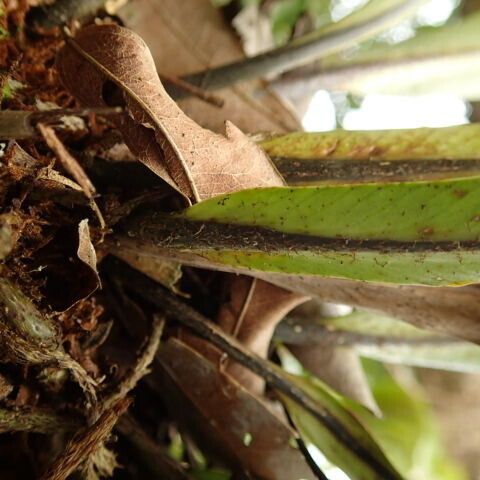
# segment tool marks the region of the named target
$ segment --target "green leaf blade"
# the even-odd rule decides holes
[[[388,184],[347,185],[314,187],[273,188],[246,190],[205,201],[186,210],[183,217],[196,221],[211,221],[244,225],[252,225],[288,233],[334,238],[363,240],[420,241],[424,240],[454,242],[478,240],[480,233],[480,177],[433,182],[415,182]]]
[[[387,458],[382,450],[370,434],[348,409],[338,396],[319,380],[309,376],[294,375],[285,373],[289,380],[317,402],[347,432],[351,438],[351,442],[345,442],[342,436],[335,434],[334,430],[328,428],[300,406],[284,395],[280,395],[281,400],[305,443],[315,445],[326,456],[329,461],[342,469],[353,480],[369,480],[392,479],[401,480],[402,476],[398,473]],[[368,452],[370,458],[368,462],[359,452],[359,448]],[[279,353],[281,358],[291,354],[280,346]]]
[[[286,253],[248,251],[222,250],[203,250],[194,248],[189,251],[193,255],[198,255],[218,265],[222,264],[254,271],[260,271],[299,275],[318,275],[326,277],[343,278],[373,282],[379,282],[409,285],[429,285],[433,286],[448,285],[465,285],[477,281],[480,264],[480,252],[432,253],[428,255],[421,253],[401,254],[397,253],[391,254],[365,252],[343,253],[285,252]]]
[[[260,144],[273,161],[289,185],[319,185],[329,183],[347,183],[417,181],[437,180],[455,177],[465,177],[480,174],[480,125],[473,124],[453,127],[434,129],[423,128],[404,130],[372,131],[350,131],[338,130],[330,132],[314,133],[297,132],[264,140]]]

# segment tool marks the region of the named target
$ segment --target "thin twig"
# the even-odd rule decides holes
[[[112,407],[112,405],[124,398],[128,395],[130,391],[134,389],[139,381],[150,372],[149,368],[154,359],[159,346],[165,322],[163,317],[155,316],[152,327],[152,331],[142,352],[136,363],[125,377],[115,389],[104,399],[102,408],[106,410]]]
[[[235,338],[237,338],[244,321],[246,315],[251,303],[255,290],[257,283],[257,278],[252,278],[248,291],[248,292],[237,320],[232,335]]]
[[[42,123],[38,123],[37,127],[43,138],[52,151],[54,152],[57,158],[63,167],[82,188],[85,195],[88,199],[92,199],[96,193],[95,188],[85,172],[78,162],[69,152],[57,136],[53,128]]]
[[[128,287],[146,300],[164,311],[167,316],[176,320],[202,338],[208,341],[242,365],[263,378],[270,387],[281,392],[296,402],[319,421],[342,443],[366,463],[384,480],[399,480],[396,476],[366,448],[358,442],[342,424],[326,409],[322,407],[306,393],[288,380],[277,366],[248,350],[234,338],[224,332],[215,324],[180,300],[174,295],[136,271],[117,263],[115,272]]]
[[[110,434],[118,419],[127,409],[131,403],[131,399],[123,399],[118,402],[109,410],[105,411],[97,421],[91,426],[78,432],[70,441],[64,450],[56,459],[47,471],[42,475],[41,480],[65,480],[76,470],[100,447]]]
[[[35,128],[38,123],[49,123],[62,117],[69,116],[86,117],[92,114],[103,115],[110,115],[123,113],[123,109],[119,107],[106,107],[102,108],[59,109],[40,111],[6,110],[0,112],[0,139],[18,140],[36,137],[38,133]]]
[[[52,127],[42,123],[38,123],[37,127],[43,138],[63,167],[81,187],[85,195],[88,199],[91,207],[97,217],[102,230],[106,229],[106,224],[102,214],[95,201],[94,198],[96,191],[94,186],[82,167],[74,157],[69,152],[60,140]]]
[[[122,114],[124,111],[123,107],[97,107],[73,108],[69,109],[61,108],[55,108],[50,110],[25,112],[29,116],[30,122],[34,127],[36,123],[43,122],[47,122],[58,117],[70,116],[85,117],[90,117],[91,114],[107,116],[109,115]],[[6,111],[2,112],[2,114],[9,113]]]

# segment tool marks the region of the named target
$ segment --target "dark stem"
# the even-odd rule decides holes
[[[329,480],[327,476],[323,472],[318,465],[310,453],[306,444],[302,438],[298,437],[296,440],[299,450],[304,457],[306,462],[312,471],[312,472],[318,480]],[[295,431],[297,428],[287,409],[285,409],[285,413],[290,424]]]
[[[476,241],[455,242],[451,241],[404,241],[377,239],[353,239],[315,236],[306,234],[288,233],[259,226],[254,226],[229,223],[219,223],[212,221],[195,221],[157,211],[144,210],[127,221],[124,227],[130,238],[158,247],[173,249],[191,249],[247,251],[274,252],[294,251],[337,252],[352,252],[365,251],[380,252],[384,251],[401,253],[408,252],[454,252],[462,250],[468,251],[479,249],[480,242]]]
[[[317,419],[335,437],[368,465],[384,480],[398,480],[397,476],[358,442],[328,410],[319,406],[320,405],[302,390],[285,378],[281,369],[270,362],[249,351],[234,338],[224,332],[215,324],[180,300],[176,296],[138,272],[116,261],[114,269],[115,275],[134,292],[164,312],[166,316],[177,321],[200,337],[211,343],[237,362],[263,378],[270,387],[281,392],[293,400]]]

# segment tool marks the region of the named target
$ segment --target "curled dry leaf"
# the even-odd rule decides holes
[[[90,206],[95,213],[102,228],[105,228],[105,222],[101,213],[94,199],[96,191],[94,186],[82,167],[74,157],[69,152],[58,137],[52,127],[39,123],[37,127],[47,144],[52,150],[63,167],[75,180],[81,188],[86,197],[90,202]]]
[[[78,230],[79,238],[79,242],[77,252],[77,256],[83,263],[89,267],[95,276],[96,280],[95,284],[93,284],[86,296],[88,296],[101,286],[101,281],[97,269],[97,257],[96,252],[91,240],[88,219],[84,219],[79,224]]]
[[[222,11],[214,6],[211,0],[137,0],[129,3],[117,13],[124,23],[140,35],[148,44],[160,74],[168,76],[183,76],[241,59],[245,57],[239,38],[225,20]],[[221,133],[226,117],[247,133],[295,131],[301,129],[301,124],[294,114],[262,79],[258,78],[251,81],[239,83],[223,89],[219,93],[225,101],[224,107],[220,109],[194,98],[182,98],[180,104],[183,111],[201,125],[214,131]],[[167,91],[172,93],[173,98],[182,97],[185,92],[172,85],[165,84]]]
[[[226,121],[226,136],[214,133],[201,127],[188,117],[167,94],[159,78],[152,56],[145,42],[134,32],[116,25],[110,24],[89,26],[80,31],[74,40],[70,40],[58,56],[58,66],[61,77],[67,89],[85,105],[98,107],[116,104],[124,104],[129,114],[116,118],[117,125],[124,135],[126,143],[142,162],[191,200],[198,201],[220,194],[240,190],[253,185],[260,187],[283,185],[283,180],[265,153],[251,141],[232,123]]]
[[[218,312],[217,323],[227,332],[234,336],[249,349],[263,358],[267,357],[269,344],[276,326],[285,316],[292,309],[307,299],[304,295],[291,292],[261,280],[257,280],[244,276],[232,276],[229,284],[230,297],[229,301],[223,304]],[[257,393],[261,393],[264,386],[264,381],[250,371],[236,363],[228,364],[227,371],[238,381],[247,388]]]

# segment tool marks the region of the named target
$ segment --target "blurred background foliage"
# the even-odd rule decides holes
[[[335,128],[358,129],[438,127],[475,121],[478,115],[477,102],[480,98],[480,86],[476,79],[480,71],[479,51],[480,39],[480,3],[476,0],[430,0],[413,16],[381,34],[346,50],[290,72],[275,80],[273,86],[293,107],[302,118],[306,131],[327,131]],[[367,6],[369,0],[210,0],[216,5],[225,9],[243,43],[246,54],[251,55],[282,45],[312,31],[325,29]],[[323,115],[315,115],[320,108]]]
[[[273,80],[272,85],[302,119],[306,131],[329,131],[338,128],[357,130],[400,128],[440,127],[477,122],[480,118],[480,0],[430,0],[415,15],[376,37],[337,54],[332,55]],[[475,399],[480,394],[478,373],[445,373],[433,362],[427,370],[414,363],[427,352],[403,351],[398,359],[376,357],[377,348],[367,347],[356,350],[363,357],[362,365],[375,400],[382,414],[379,418],[351,400],[329,391],[361,420],[398,470],[409,480],[463,480],[479,478],[478,441],[479,412]],[[368,0],[211,0],[215,6],[223,9],[242,41],[245,53],[249,56],[283,45],[312,31],[327,28],[368,4]],[[299,376],[321,392],[329,388],[304,368],[285,347],[279,347],[278,353],[286,370]],[[331,480],[342,480],[350,478],[323,456],[309,428],[308,447],[313,457]],[[463,344],[468,351],[466,363],[458,371],[474,371],[478,349],[471,344]],[[377,316],[363,312],[361,322],[364,335]],[[441,357],[452,366],[458,356],[452,350]],[[339,328],[340,322],[330,319],[332,329]],[[408,363],[418,366],[394,365],[396,363]]]

